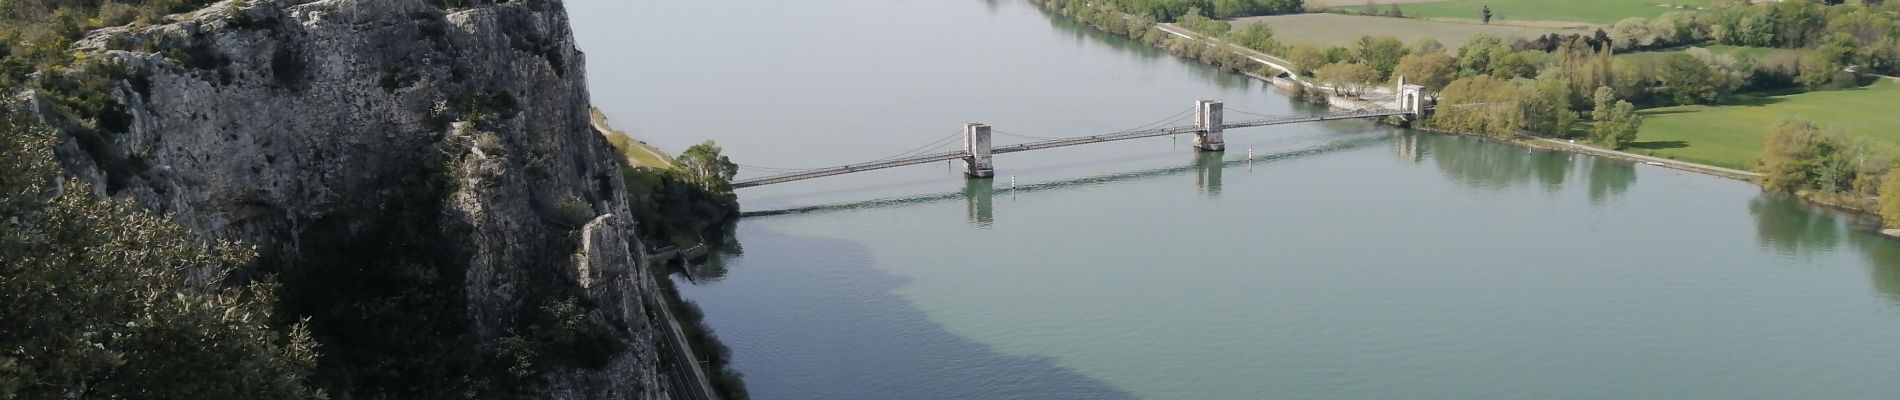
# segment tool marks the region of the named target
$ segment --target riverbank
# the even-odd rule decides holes
[[[1167,34],[1168,40],[1152,40],[1135,28],[1120,32],[1099,26],[1091,21],[1076,19],[1084,24],[1106,32],[1125,36],[1162,49],[1176,55],[1226,69],[1270,84],[1301,100],[1317,95],[1325,100],[1319,102],[1334,108],[1351,108],[1366,99],[1332,94],[1332,88],[1302,79],[1293,71],[1291,62],[1279,57],[1166,23],[1151,24],[1149,29]],[[1741,180],[1760,185],[1762,174],[1733,168],[1651,156],[1578,144],[1570,141],[1523,135],[1504,141],[1521,146],[1554,151],[1562,151],[1659,166],[1718,177]],[[1826,195],[1803,192],[1793,194],[1809,204],[1878,218],[1877,209],[1863,201],[1842,201]],[[1206,55],[1213,51],[1229,52],[1266,68],[1239,68],[1222,62],[1224,57]],[[1072,18],[1073,14],[1052,7],[1045,0],[1031,0],[1045,11]],[[1389,89],[1379,85],[1366,89],[1366,94],[1389,93]],[[1132,15],[1117,12],[1121,19],[1133,23],[1142,20]],[[1874,229],[1890,237],[1900,238],[1900,231]],[[1461,133],[1421,128],[1432,132],[1465,135]],[[1184,46],[1173,41],[1192,41],[1195,46]],[[1280,73],[1273,75],[1262,73],[1270,70]]]

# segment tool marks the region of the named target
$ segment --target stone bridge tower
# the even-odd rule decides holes
[[[1425,115],[1428,108],[1423,85],[1407,84],[1403,76],[1399,76],[1395,90],[1396,95],[1395,102],[1395,109],[1408,112],[1403,117],[1407,121],[1417,120]]]

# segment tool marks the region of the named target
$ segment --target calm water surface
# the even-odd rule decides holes
[[[1762,194],[1749,184],[1670,170],[1343,121],[1231,131],[1226,154],[1196,155],[1183,139],[1159,138],[999,156],[995,181],[964,181],[945,165],[924,165],[743,190],[747,210],[799,212],[746,218],[738,225],[739,250],[701,271],[710,278],[684,288],[729,345],[755,397],[763,399],[1093,398],[1422,398],[1862,399],[1900,397],[1900,244],[1864,233],[1863,221]],[[919,149],[975,120],[996,126],[1002,145],[1040,137],[1103,133],[1168,119],[1200,98],[1222,98],[1230,109],[1268,114],[1311,113],[1260,85],[1055,19],[1020,1],[730,1],[574,0],[567,4],[587,60],[594,101],[622,127],[671,152],[711,137],[754,176],[775,170],[849,164]]]

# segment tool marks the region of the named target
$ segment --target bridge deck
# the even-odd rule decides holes
[[[736,181],[730,187],[736,189],[888,168],[960,159],[969,156],[963,149],[949,152],[929,154],[812,170]],[[1198,132],[1198,127],[1190,125],[1048,140],[992,148],[991,154],[1001,154],[1106,142]],[[1222,129],[1231,129],[1332,120],[1353,119],[1400,115],[1410,113],[1403,110],[1369,110],[1282,117],[1240,121],[1222,124]]]

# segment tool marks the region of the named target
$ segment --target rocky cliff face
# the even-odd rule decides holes
[[[644,298],[655,290],[634,235],[617,155],[588,124],[583,55],[575,49],[563,7],[557,0],[525,0],[451,8],[419,0],[256,0],[218,4],[164,25],[96,31],[78,46],[92,59],[114,71],[110,94],[123,109],[116,121],[85,122],[41,97],[36,106],[52,123],[76,134],[59,148],[59,161],[103,196],[131,199],[208,237],[238,239],[261,247],[265,257],[254,276],[277,276],[290,312],[308,316],[326,355],[320,378],[336,397],[450,397],[449,389],[486,398],[505,393],[534,398],[666,398],[671,390],[658,375],[655,336]],[[618,345],[572,350],[574,339],[536,337],[549,326],[590,326],[603,328]],[[581,316],[559,316],[559,304],[580,304]],[[601,359],[563,364],[562,357]]]

